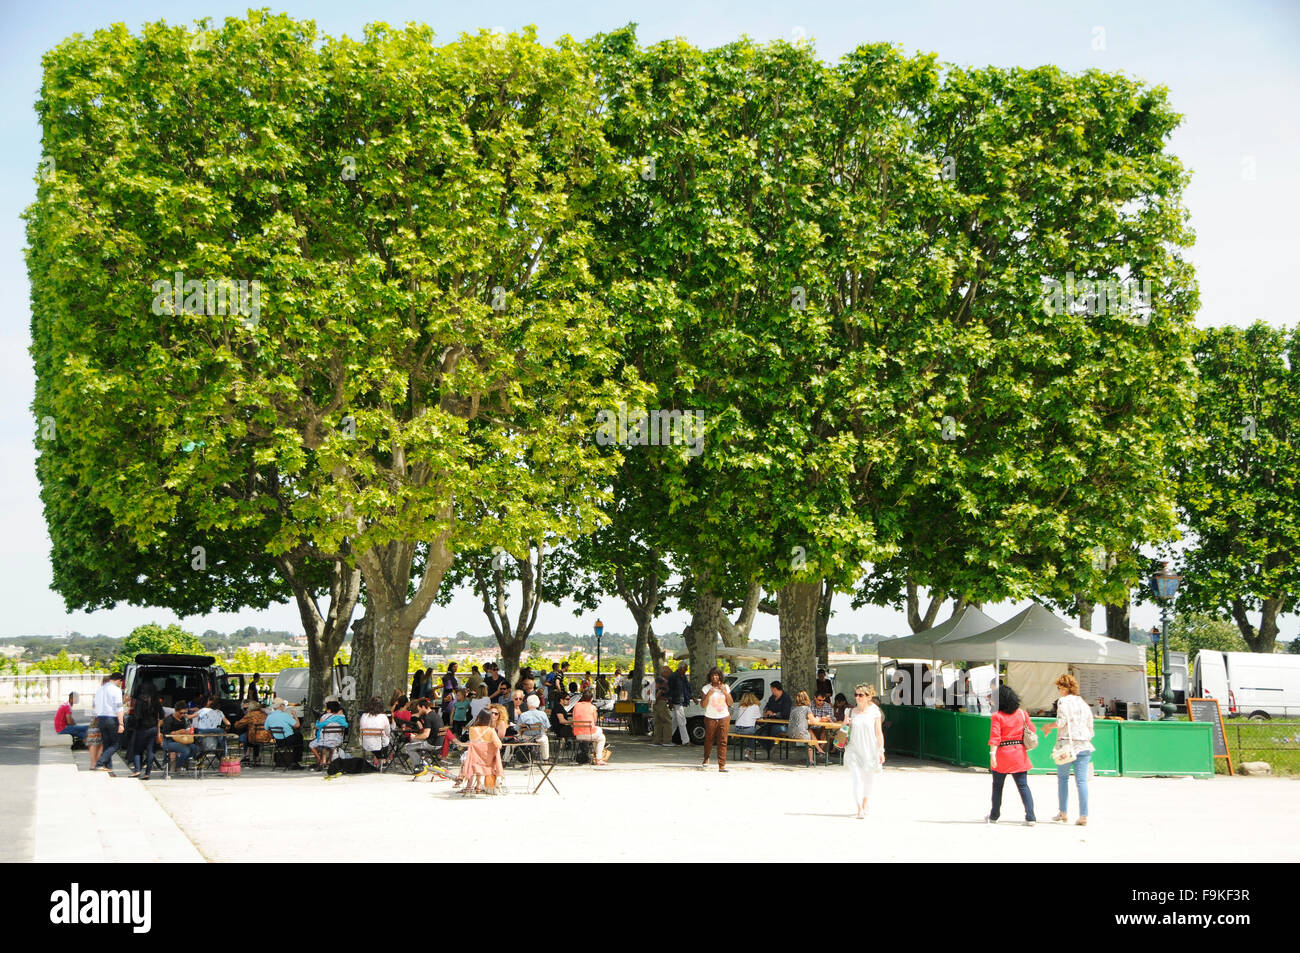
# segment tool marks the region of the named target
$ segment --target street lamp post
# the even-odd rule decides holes
[[[1168,563],[1162,563],[1162,569],[1151,577],[1152,587],[1161,605],[1161,628],[1163,684],[1161,711],[1161,720],[1172,720],[1175,710],[1170,680],[1168,622],[1169,612],[1183,577],[1168,571]]]
[[[1150,633],[1150,642],[1154,652],[1155,690],[1158,697],[1161,690],[1161,681],[1160,648],[1162,640],[1160,629],[1156,626],[1152,626]]]
[[[597,663],[596,678],[598,684],[601,671],[601,641],[603,634],[603,622],[598,618],[594,625],[594,632],[597,643]]]

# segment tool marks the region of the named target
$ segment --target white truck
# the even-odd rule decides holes
[[[1201,650],[1197,654],[1193,666],[1191,692],[1192,697],[1218,698],[1224,716],[1263,719],[1275,717],[1300,716],[1300,655]]]

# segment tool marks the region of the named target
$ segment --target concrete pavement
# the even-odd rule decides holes
[[[46,861],[392,861],[407,858],[413,837],[436,837],[440,857],[509,857],[523,838],[547,832],[592,844],[595,859],[633,862],[692,856],[710,845],[742,858],[750,841],[755,859],[980,862],[1300,861],[1300,824],[1295,815],[1297,780],[1273,778],[1158,779],[1094,778],[1089,827],[1045,823],[1025,829],[1014,785],[1007,785],[1001,825],[986,826],[990,781],[987,772],[894,758],[877,784],[867,820],[854,820],[847,772],[841,767],[800,768],[796,762],[731,763],[727,774],[697,768],[700,748],[663,749],[611,732],[615,758],[607,767],[563,765],[553,775],[560,792],[525,793],[525,771],[507,771],[508,797],[460,798],[446,781],[413,780],[402,774],[347,776],[327,782],[314,772],[289,773],[253,768],[236,779],[214,775],[147,782],[88,773],[63,747],[42,749],[38,764],[27,764],[35,794],[31,819],[20,817],[21,777],[6,775],[16,789],[0,793],[3,842],[31,841],[30,852],[13,858]],[[1056,779],[1036,776],[1029,779],[1040,820],[1055,813]],[[31,737],[0,734],[20,752]]]

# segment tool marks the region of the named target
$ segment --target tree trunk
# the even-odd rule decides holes
[[[503,673],[509,685],[515,685],[519,675],[519,663],[536,620],[540,605],[546,564],[543,546],[530,546],[528,558],[522,560],[510,555],[518,567],[521,585],[521,603],[517,618],[512,624],[506,600],[507,583],[504,570],[493,568],[485,572],[476,566],[474,572],[475,587],[483,603],[482,609],[489,621],[501,652]]]
[[[932,628],[942,603],[946,600],[946,593],[941,590],[931,592],[931,599],[924,616],[920,615],[918,586],[909,575],[906,582],[907,592],[907,614],[909,626],[914,634]]]
[[[651,659],[652,671],[656,677],[660,674],[665,664],[666,654],[654,633],[651,624],[647,628],[647,646]],[[635,683],[638,691],[639,691],[639,683]]]
[[[799,691],[814,692],[816,679],[815,636],[823,586],[821,580],[803,583],[790,583],[778,591],[778,614],[780,634],[782,683],[785,690],[794,698]]]
[[[1074,599],[1078,620],[1079,626],[1086,631],[1092,632],[1092,626],[1095,603],[1081,594],[1075,594]]]
[[[750,634],[757,611],[761,595],[761,585],[756,581],[751,581],[738,619],[733,623],[724,610],[718,613],[718,631],[726,647],[742,647],[748,644]]]
[[[349,684],[345,686],[342,701],[350,724],[357,724],[360,708],[358,698],[363,692],[358,690],[357,686],[370,685],[373,681],[375,650],[377,639],[377,622],[372,606],[367,606],[366,613],[353,626],[353,637],[348,672]]]
[[[831,611],[831,605],[835,589],[829,580],[824,580],[817,619],[817,626],[815,636],[815,648],[819,667],[825,668],[829,667],[827,630]]]
[[[1248,620],[1245,603],[1240,599],[1234,599],[1232,605],[1232,615],[1250,651],[1258,653],[1272,653],[1276,645],[1278,630],[1277,619],[1283,604],[1283,597],[1263,599],[1261,603],[1261,621],[1258,631]]]
[[[324,699],[332,691],[331,674],[333,660],[346,636],[361,591],[361,575],[358,569],[348,567],[343,559],[332,560],[328,610],[324,616],[320,613],[315,594],[301,580],[301,561],[285,555],[278,560],[278,566],[293,590],[308,643],[309,681],[304,714],[312,718],[323,709]]]
[[[702,687],[709,670],[717,664],[717,643],[718,621],[722,613],[722,598],[702,585],[697,591],[694,603],[691,623],[686,628],[683,634],[689,654],[690,679],[692,695]]]
[[[1105,608],[1106,624],[1106,633],[1108,637],[1125,642],[1130,642],[1130,604],[1126,598],[1123,603],[1118,605],[1106,604]]]
[[[429,543],[423,575],[411,600],[407,599],[415,553],[415,544],[410,542],[394,542],[374,547],[357,555],[357,561],[365,583],[368,602],[366,617],[370,621],[373,649],[365,667],[354,673],[357,699],[368,699],[376,694],[385,700],[394,687],[405,687],[408,683],[406,671],[411,639],[416,627],[428,612],[444,575],[452,563],[452,555],[445,543],[451,531],[452,511],[448,506],[441,513],[449,528]]]
[[[498,642],[501,652],[501,658],[502,674],[508,685],[515,686],[519,680],[520,664],[526,646],[527,636],[504,641],[498,638]]]
[[[629,676],[632,686],[628,697],[634,700],[640,698],[640,686],[645,673],[644,664],[646,652],[652,638],[652,621],[660,600],[659,577],[654,571],[631,587],[627,586],[622,569],[617,569],[615,575],[616,589],[631,612],[637,624],[637,635],[632,670]],[[663,655],[655,640],[654,671],[657,676]],[[653,558],[659,558],[656,552]]]

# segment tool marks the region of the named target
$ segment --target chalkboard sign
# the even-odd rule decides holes
[[[1218,700],[1213,698],[1188,698],[1187,703],[1190,721],[1208,723],[1213,726],[1213,753],[1215,758],[1224,758],[1228,760],[1229,774],[1233,773],[1231,756],[1227,746]]]

